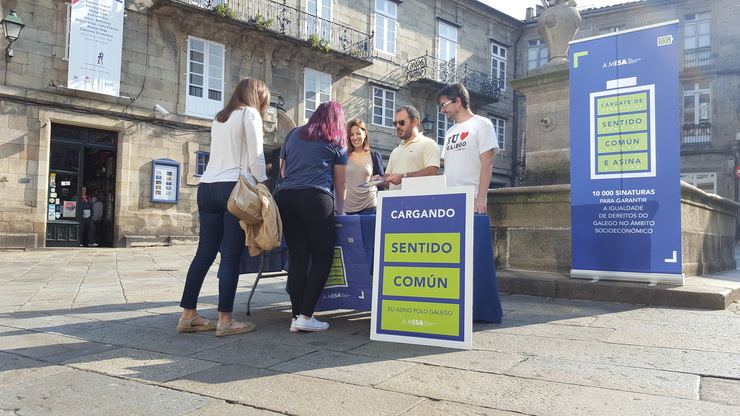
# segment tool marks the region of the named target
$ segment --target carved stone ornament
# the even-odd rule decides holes
[[[543,5],[546,7],[539,17],[538,26],[538,33],[545,42],[548,47],[550,56],[546,66],[559,64],[568,62],[568,56],[569,42],[574,39],[582,20],[580,15],[576,8],[576,2],[572,0],[542,0]]]

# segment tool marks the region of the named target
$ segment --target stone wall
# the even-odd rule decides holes
[[[489,211],[492,221],[496,265],[498,269],[532,270],[536,271],[569,272],[572,267],[570,201],[570,185],[539,186],[499,189],[489,191]],[[736,268],[734,249],[737,217],[740,204],[713,194],[708,194],[682,181],[681,187],[682,241],[682,269],[685,276],[702,275]]]

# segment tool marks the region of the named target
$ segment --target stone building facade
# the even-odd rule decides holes
[[[416,106],[431,125],[428,135],[435,137],[449,126],[434,105],[435,94],[445,83],[461,81],[471,89],[473,111],[492,118],[501,127],[499,139],[504,150],[497,158],[492,186],[510,186],[512,158],[513,93],[504,80],[514,75],[513,48],[522,23],[474,0],[399,1],[383,0],[126,0],[121,57],[120,97],[68,88],[70,3],[52,0],[22,1],[2,0],[0,12],[5,17],[13,9],[26,26],[12,46],[13,54],[0,63],[5,81],[0,85],[0,248],[79,246],[81,211],[75,207],[83,186],[103,202],[103,217],[99,225],[100,245],[117,247],[142,241],[166,243],[175,239],[193,239],[197,234],[197,178],[208,160],[210,118],[221,109],[238,81],[248,75],[265,80],[273,93],[273,104],[265,121],[265,149],[268,166],[289,129],[304,123],[320,101],[334,100],[343,105],[348,118],[358,117],[368,122],[372,145],[387,157],[399,141],[391,124],[395,108],[409,104]],[[154,196],[163,180],[178,191],[175,201],[160,202]],[[161,171],[152,162],[166,163]]]

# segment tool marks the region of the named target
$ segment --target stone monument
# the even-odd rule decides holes
[[[526,96],[527,115],[525,121],[527,135],[525,145],[526,169],[522,185],[566,184],[570,182],[569,177],[570,164],[569,155],[570,142],[569,119],[569,66],[568,55],[569,43],[575,36],[582,21],[574,0],[542,0],[545,9],[539,17],[538,32],[547,45],[550,55],[548,62],[542,67],[529,71],[529,76],[511,81],[512,86]]]

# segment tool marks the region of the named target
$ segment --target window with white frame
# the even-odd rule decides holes
[[[307,11],[309,15],[307,18],[307,31],[309,35],[318,35],[321,40],[327,41],[331,40],[332,3],[332,0],[307,0]]]
[[[708,193],[716,194],[717,188],[717,181],[715,173],[681,173],[681,180],[690,184]]]
[[[543,40],[539,39],[540,40],[528,41],[528,71],[542,66],[548,62],[549,51],[546,45]]]
[[[224,70],[225,50],[224,45],[190,36],[188,36],[188,62],[186,108],[187,115],[205,118],[211,118],[223,108]]]
[[[491,74],[493,78],[497,78],[501,81],[499,85],[502,92],[506,90],[506,75],[507,53],[507,48],[497,43],[491,43]]]
[[[506,125],[506,121],[500,118],[491,116],[490,119],[494,127],[496,133],[496,137],[498,145],[501,150],[505,150]]]
[[[693,83],[687,83],[683,85],[683,124],[692,124],[709,123],[711,114],[711,94],[709,82],[697,82]]]
[[[436,130],[436,141],[440,146],[444,146],[445,142],[445,135],[448,129],[452,127],[455,123],[447,118],[444,113],[438,111],[437,115]]]
[[[375,0],[375,50],[389,54],[395,55],[396,51],[397,12],[397,2],[389,0]]]
[[[372,124],[385,127],[393,127],[393,123],[395,116],[395,106],[396,92],[394,91],[378,87],[373,87],[373,115]]]
[[[320,104],[331,100],[331,77],[329,74],[306,68],[305,67],[304,74],[304,121],[308,120]]]
[[[440,61],[439,76],[441,82],[446,83],[456,82],[458,78],[455,73],[456,69],[456,62],[458,43],[458,28],[442,21],[439,21],[439,34],[438,38],[439,50],[438,56]]]
[[[687,50],[709,47],[710,43],[711,27],[710,23],[711,19],[711,15],[708,11],[704,13],[690,14],[684,16],[684,49]]]

